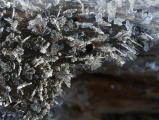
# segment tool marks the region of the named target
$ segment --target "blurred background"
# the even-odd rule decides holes
[[[158,59],[159,55],[159,46],[155,46],[148,52],[141,52],[135,61],[130,61],[126,63],[123,67],[119,67],[115,65],[105,63],[102,67],[91,73],[86,72],[83,74],[78,76],[72,80],[72,88],[64,88],[66,92],[64,97],[62,99],[63,104],[61,107],[62,109],[60,113],[60,120],[159,120],[159,88],[158,90],[159,84],[159,79],[158,75],[159,63]]]

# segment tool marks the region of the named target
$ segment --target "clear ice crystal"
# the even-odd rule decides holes
[[[108,12],[108,21],[110,22],[115,18],[116,14],[116,7],[113,3],[113,1],[111,1],[107,4]]]
[[[111,26],[111,24],[103,20],[103,14],[102,13],[98,13],[95,15],[96,21],[99,25],[106,26]]]
[[[116,24],[120,26],[124,25],[121,23],[125,21],[125,19],[121,18],[115,18],[114,20],[114,24]]]

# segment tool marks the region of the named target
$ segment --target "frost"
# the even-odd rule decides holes
[[[60,0],[54,0],[53,3],[55,7],[58,3],[59,5]]]
[[[30,38],[32,36],[29,36],[27,37],[23,40],[21,41],[24,42]]]
[[[78,11],[76,10],[78,9],[68,9],[64,11],[63,14],[72,14]]]
[[[82,22],[84,23],[76,22],[76,24],[78,27],[81,26],[81,28],[92,28],[93,24],[94,23],[90,23]]]
[[[43,88],[43,84],[40,84],[38,91],[39,94],[38,94],[40,98],[41,101],[43,101],[43,94],[42,96]]]
[[[40,57],[41,58],[34,59],[34,62],[33,60],[34,67],[36,67],[41,64],[44,63],[44,59]]]
[[[16,58],[19,63],[22,61],[21,57],[24,53],[24,49],[20,48],[16,48],[18,49],[14,49],[12,52],[13,56]]]
[[[144,19],[142,23],[143,24],[150,24],[151,20],[152,22],[153,17],[152,13],[148,13],[143,19]]]
[[[145,37],[143,37],[144,39],[149,40],[154,40],[154,38],[146,33],[144,33]],[[143,35],[143,34],[142,33],[142,35]]]
[[[94,26],[91,28],[96,32],[100,34],[104,34],[104,32],[99,28],[97,28]]]
[[[62,28],[65,24],[67,20],[66,17],[63,16],[58,19],[59,21],[60,28],[61,26]]]
[[[4,29],[3,27],[1,28],[0,29],[0,34],[2,34]]]
[[[108,40],[109,36],[109,34],[103,34],[105,35],[99,35],[97,40],[97,38],[93,38],[92,42],[93,41],[97,41],[97,42],[101,41],[105,41]]]
[[[130,24],[131,23],[127,20],[125,25],[127,30],[130,31],[132,31],[133,26],[134,25]]]
[[[29,26],[27,28],[33,32],[33,33],[40,34],[49,34],[51,31],[52,30],[48,27],[47,26],[48,21],[42,18],[42,17],[39,13],[34,20],[30,20],[29,22]]]
[[[9,22],[11,26],[12,27],[8,27],[7,30],[7,32],[12,32],[10,31],[16,32],[20,34],[21,33],[18,29],[17,31],[18,21],[17,20],[13,20],[10,18],[6,18],[5,20]]]
[[[35,88],[31,95],[32,99],[33,98],[37,91],[37,86],[36,89]]]
[[[30,80],[32,80],[32,75],[35,74],[35,69],[30,67],[28,63],[27,63],[24,65],[23,72],[22,74],[25,75],[26,78]]]
[[[32,116],[30,111],[26,112],[28,113],[22,118],[25,120],[29,120],[31,117]]]
[[[77,60],[77,59],[74,55],[71,59],[71,62],[76,62]]]
[[[116,7],[111,0],[107,5],[108,9],[108,21],[110,22],[115,18],[116,14]]]
[[[101,62],[101,61],[100,57],[98,57],[94,58],[91,54],[90,56],[87,56],[87,61],[85,61],[85,64],[90,66],[92,71],[93,70],[94,70],[98,68],[102,65]]]
[[[132,48],[129,46],[125,44],[121,44],[121,46],[122,46],[134,54],[136,54],[136,50],[133,48]]]
[[[0,96],[0,104],[4,110],[3,118],[9,115],[9,119],[22,119],[26,120],[31,119],[54,119],[55,114],[49,115],[55,107],[55,104],[61,104],[55,98],[63,95],[62,85],[65,84],[69,87],[71,86],[71,79],[84,70],[89,72],[98,69],[104,62],[114,63],[120,66],[124,65],[127,61],[136,59],[136,57],[142,49],[147,52],[152,46],[156,44],[159,38],[158,27],[156,23],[159,17],[158,12],[159,1],[149,0],[91,0],[46,0],[0,0],[0,6],[1,10],[0,15],[0,37],[1,41],[0,46],[1,51],[0,56],[1,56],[0,63],[0,74],[3,79],[1,86],[5,87]],[[147,63],[146,67],[154,70],[158,70],[156,63]],[[11,110],[6,110],[6,107],[11,107]],[[14,107],[10,104],[11,103],[15,103]],[[9,94],[11,89],[13,94]],[[8,111],[10,115],[6,114]]]
[[[144,50],[145,52],[149,51],[149,46],[148,42],[144,41],[143,42],[144,46]]]
[[[73,14],[77,12],[77,9],[68,9],[64,11],[63,14],[65,14],[69,17],[72,17],[72,13]]]
[[[66,64],[61,64],[60,69],[61,70],[60,73],[55,73],[59,80],[60,78],[62,83],[65,82],[65,83],[69,88],[71,84],[70,85],[70,81],[73,76],[70,72],[69,68],[69,64],[65,63]],[[62,91],[59,89],[58,89],[58,90]],[[60,84],[60,86],[61,86],[61,85]]]
[[[102,17],[103,17],[102,13],[97,13],[95,17],[96,18],[96,22],[100,25],[105,26],[111,26],[111,24],[105,21],[104,21]]]
[[[80,3],[81,7],[81,11],[84,12],[84,6],[82,2],[80,1],[82,0],[76,0]]]
[[[9,2],[6,3],[5,1],[5,3],[8,9],[9,7],[10,9],[11,3]]]
[[[20,75],[22,70],[22,68],[23,67],[19,66],[19,70],[18,75]]]
[[[58,30],[59,32],[60,30],[59,23],[56,18],[52,18],[51,21],[52,24],[56,25],[56,27]]]
[[[40,52],[44,54],[45,52],[46,54],[46,50],[50,45],[50,43],[47,43],[41,48]]]
[[[53,55],[57,55],[58,51],[62,50],[64,47],[63,45],[60,45],[53,41],[51,47],[51,54]]]
[[[130,14],[132,12],[134,12],[135,2],[135,0],[129,0],[130,4],[130,8],[129,10]]]
[[[121,23],[125,21],[125,19],[119,18],[115,18],[114,20],[114,24],[116,24],[120,26],[124,25]]]
[[[32,84],[33,83],[24,83],[20,85],[17,87],[18,90],[23,88]]]
[[[53,72],[52,68],[51,70],[49,70],[45,72],[46,76],[46,78],[52,77]]]
[[[98,5],[104,9],[106,7],[105,4],[106,6],[106,1],[104,0],[97,0]]]

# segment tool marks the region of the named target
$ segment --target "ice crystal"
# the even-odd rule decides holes
[[[63,95],[62,85],[65,84],[69,87],[71,86],[71,80],[81,69],[88,70],[95,70],[102,66],[103,62],[112,62],[121,66],[125,64],[126,61],[135,59],[141,47],[146,52],[155,44],[159,37],[159,31],[157,27],[154,27],[159,20],[158,12],[157,11],[159,3],[158,1],[150,0],[100,0],[95,1],[81,0],[4,0],[0,0],[0,51],[1,49],[0,56],[1,56],[0,63],[0,76],[2,88],[0,96],[0,111],[2,115],[0,119],[22,119],[26,120],[33,119],[37,120],[44,119],[51,119],[56,116],[49,115],[56,105],[60,104],[56,99],[57,96]],[[159,70],[155,63],[147,63],[147,67],[155,70]],[[8,110],[7,107],[13,108],[14,110]]]
[[[113,3],[113,1],[111,1],[107,4],[108,6],[107,5],[108,9],[108,21],[110,22],[115,18],[116,14],[116,7]]]

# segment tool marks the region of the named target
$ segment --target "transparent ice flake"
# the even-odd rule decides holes
[[[115,18],[114,20],[114,24],[116,24],[120,26],[124,25],[121,23],[125,21],[125,19],[121,18]]]
[[[101,29],[94,26],[92,26],[92,29],[96,32],[100,34],[104,34],[104,33]]]
[[[110,22],[115,18],[116,14],[116,6],[117,5],[113,4],[113,1],[109,1],[111,2],[108,2],[107,6],[108,14],[108,22]]]

